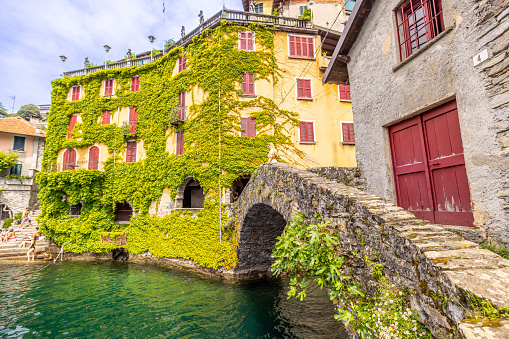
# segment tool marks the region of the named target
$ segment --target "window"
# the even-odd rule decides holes
[[[73,149],[68,150],[67,148],[64,152],[63,157],[63,165],[62,170],[73,170],[77,167],[76,158],[76,151]]]
[[[301,121],[300,124],[300,142],[315,142],[314,137],[314,122],[310,121]]]
[[[73,86],[72,88],[71,101],[77,101],[81,99],[81,85],[77,85],[79,86]]]
[[[357,0],[348,0],[344,2],[346,3],[345,4],[344,8],[348,15],[351,11],[352,11],[355,5],[356,1]]]
[[[241,129],[242,127],[241,136],[244,137],[255,137],[256,135],[256,119],[247,117],[241,117]]]
[[[132,77],[131,82],[131,92],[135,92],[139,91],[139,76],[134,76],[136,77]]]
[[[239,33],[239,50],[250,51],[254,51],[254,33],[245,31]]]
[[[312,99],[311,83],[311,79],[304,79],[298,78],[296,80],[297,98],[300,99]]]
[[[22,165],[20,164],[14,164],[10,169],[10,173],[8,174],[12,175],[21,176]]]
[[[178,114],[178,118],[180,121],[184,121],[186,117],[186,91],[183,91],[179,93],[179,101]]]
[[[350,86],[348,85],[339,85],[338,87],[339,93],[339,97],[341,101],[351,101],[350,90]]]
[[[105,79],[104,96],[113,95],[114,81],[114,79],[107,79],[106,81]]]
[[[186,69],[187,58],[183,55],[178,58],[178,73]]]
[[[352,122],[341,122],[342,130],[342,142],[345,143],[351,143],[351,144],[355,143],[355,141],[354,126]]]
[[[182,155],[184,151],[184,132],[183,130],[176,132],[176,155]]]
[[[398,34],[398,38],[401,61],[414,53],[425,44],[443,31],[443,16],[441,4],[441,0],[406,0],[396,11],[396,19]]]
[[[136,162],[137,144],[137,142],[135,141],[129,141],[127,142],[126,153],[126,161],[127,163]]]
[[[254,11],[255,13],[259,13],[263,14],[263,3],[259,3],[259,4],[254,5]]]
[[[136,132],[137,123],[138,113],[136,107],[129,107],[129,119],[128,123],[130,127],[130,129],[129,133],[131,134],[135,134]]]
[[[116,205],[114,213],[115,216],[114,221],[118,223],[126,223],[130,222],[131,217],[133,214],[133,210],[129,203],[125,201],[121,203],[117,202]]]
[[[102,125],[106,125],[110,124],[111,120],[111,114],[109,110],[104,110],[102,114]]]
[[[305,10],[308,9],[308,6],[299,6],[299,16],[302,16],[303,15]]]
[[[24,137],[18,136],[14,136],[13,141],[13,151],[24,152],[25,150],[25,142],[26,138]]]
[[[68,139],[72,138],[72,131],[73,131],[75,126],[77,122],[77,115],[72,115],[70,119],[68,130],[68,132],[67,139]]]
[[[302,36],[288,35],[289,43],[289,57],[310,58],[315,58],[314,47],[314,37],[306,37]]]
[[[98,170],[99,158],[99,154],[100,150],[98,146],[92,146],[91,148],[90,146],[88,157],[88,170]]]
[[[243,82],[241,84],[241,88],[244,93],[244,95],[255,95],[254,73],[244,73],[242,74],[243,78]]]
[[[72,217],[78,217],[80,216],[82,207],[82,203],[80,201],[79,203],[75,205],[71,205],[70,208],[69,215]]]

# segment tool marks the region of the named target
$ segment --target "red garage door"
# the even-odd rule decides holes
[[[473,215],[471,210],[470,193],[466,174],[456,101],[452,101],[430,111],[392,126],[389,130],[398,204],[402,207],[414,213],[418,217],[440,224],[473,226]]]

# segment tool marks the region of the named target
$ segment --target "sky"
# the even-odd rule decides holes
[[[0,101],[10,114],[13,104],[12,96],[15,96],[14,113],[24,104],[51,104],[51,81],[61,76],[62,72],[83,68],[85,57],[95,64],[102,64],[106,59],[105,44],[111,46],[107,59],[116,61],[123,58],[129,48],[134,53],[140,53],[152,49],[148,37],[152,34],[155,38],[153,49],[161,49],[165,40],[172,38],[176,40],[180,38],[181,26],[184,25],[188,33],[199,25],[198,13],[202,9],[206,20],[223,8],[223,0],[198,0],[192,1],[164,0],[0,0]],[[224,0],[225,8],[242,10],[242,0]],[[63,64],[59,55],[64,55],[68,58]],[[166,10],[163,14],[163,2]]]

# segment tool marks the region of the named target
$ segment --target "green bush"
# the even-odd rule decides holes
[[[5,220],[3,226],[3,228],[7,228],[11,227],[12,223],[15,220],[11,218],[9,218]]]
[[[18,156],[16,153],[12,153],[0,152],[0,172],[3,171],[16,164]]]

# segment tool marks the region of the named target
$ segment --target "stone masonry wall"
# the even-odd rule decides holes
[[[509,321],[502,321],[499,327],[483,327],[482,323],[475,325],[462,322],[467,306],[465,294],[470,293],[489,301],[496,307],[509,306],[509,261],[487,250],[480,249],[478,245],[440,227],[415,218],[412,214],[371,194],[293,167],[280,163],[260,166],[254,174],[237,202],[233,204],[228,212],[232,222],[229,227],[239,226],[239,266],[231,275],[261,276],[269,273],[271,260],[267,255],[272,249],[275,241],[268,238],[278,236],[284,222],[288,223],[294,214],[301,212],[309,219],[317,212],[336,230],[340,238],[338,252],[345,256],[347,266],[366,291],[373,292],[371,270],[364,260],[366,256],[372,261],[383,266],[385,275],[399,285],[403,285],[416,292],[409,295],[412,308],[418,310],[421,315],[421,321],[438,337],[445,333],[450,333],[452,327],[458,327],[464,338],[509,338]],[[259,255],[249,255],[252,250],[258,250]],[[267,238],[262,234],[271,234]]]
[[[37,197],[38,189],[34,179],[7,179],[4,177],[0,177],[0,187],[3,191],[0,191],[0,202],[5,204],[15,214],[19,212],[23,212],[27,207],[33,210],[38,208],[38,202]]]
[[[395,203],[396,199],[388,127],[451,100],[456,99],[475,226],[483,228],[484,241],[494,240],[509,247],[509,77],[507,51],[509,44],[509,29],[508,0],[441,0],[446,30],[405,61],[401,62],[398,50],[398,38],[394,17],[394,12],[401,0],[377,0],[374,4],[361,33],[350,52],[351,61],[348,65],[356,138],[357,163],[364,171],[367,191]],[[489,59],[474,67],[473,57],[487,49]]]

